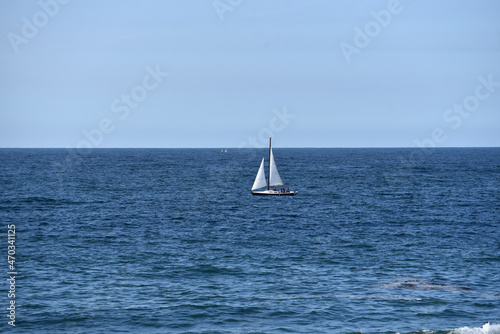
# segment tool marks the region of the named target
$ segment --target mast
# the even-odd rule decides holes
[[[270,136],[269,152],[269,172],[268,176],[269,174],[268,186],[268,190],[270,189],[271,173],[271,138]]]

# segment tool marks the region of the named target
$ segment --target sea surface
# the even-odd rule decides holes
[[[300,192],[295,197],[254,197],[249,193],[261,161],[269,153],[264,149],[145,149],[97,149],[90,151],[58,149],[0,149],[0,216],[2,235],[0,310],[0,332],[33,333],[416,333],[500,333],[500,148],[376,149],[273,149],[277,165],[285,186]],[[15,224],[15,298],[8,298],[8,226]],[[9,325],[9,301],[15,300],[15,327]]]

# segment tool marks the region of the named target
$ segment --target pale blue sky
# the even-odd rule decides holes
[[[32,1],[0,1],[0,147],[170,147],[237,147],[254,136],[258,145],[268,145],[260,139],[272,134],[275,146],[283,147],[415,147],[419,141],[444,146],[500,146],[500,83],[500,42],[500,2],[496,0],[444,1],[418,0],[385,1],[281,0],[153,0],[137,1],[51,0]],[[468,104],[469,111],[446,111],[455,104]],[[345,44],[357,48],[357,53],[346,54]],[[284,121],[275,115],[284,111],[292,115]],[[157,70],[161,73],[155,80],[149,73]],[[370,35],[360,37],[358,28]],[[437,128],[439,135],[433,139],[432,134]],[[378,24],[373,13],[380,16]]]

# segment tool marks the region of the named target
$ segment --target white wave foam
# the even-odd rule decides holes
[[[468,327],[464,327],[456,329],[455,329],[450,333],[457,334],[500,334],[500,325],[498,324],[492,324],[488,323],[482,326],[481,328],[477,327],[470,328]]]

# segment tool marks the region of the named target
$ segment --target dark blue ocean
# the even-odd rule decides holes
[[[427,331],[442,333],[500,333],[500,148],[383,149],[274,149],[274,156],[284,183],[300,193],[293,197],[254,197],[249,193],[263,156],[267,158],[267,149],[228,149],[226,154],[217,149],[98,149],[88,152],[60,149],[0,149],[0,205],[3,282],[0,293],[0,331],[22,333],[411,333]],[[9,299],[8,228],[15,224],[15,327],[9,326]]]

